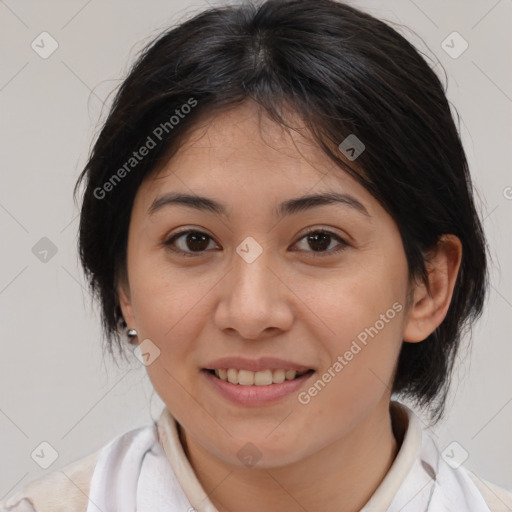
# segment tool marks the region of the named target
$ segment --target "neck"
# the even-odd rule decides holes
[[[347,435],[307,458],[289,465],[265,469],[249,468],[232,465],[215,457],[188,439],[184,431],[182,437],[185,452],[200,482],[219,512],[229,512],[241,510],[252,512],[264,510],[270,512],[286,510],[290,512],[358,512],[370,498],[389,470],[398,451],[399,446],[393,434],[388,401],[381,403]]]

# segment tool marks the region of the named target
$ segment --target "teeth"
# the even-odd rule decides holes
[[[238,373],[238,384],[243,385],[254,385],[255,377],[255,373],[250,371],[244,370],[239,370]]]
[[[261,371],[254,373],[254,384],[262,386],[263,385],[269,385],[273,383],[273,375],[271,370],[264,370],[266,371]]]
[[[228,369],[227,372],[227,379],[230,383],[234,384],[238,384],[238,370],[234,369]]]
[[[215,369],[214,372],[216,376],[222,380],[235,384],[249,386],[262,386],[281,383],[287,380],[291,380],[307,372],[298,372],[294,370],[276,369],[272,370],[268,369],[262,371],[254,372],[247,370],[239,370],[231,368],[229,369]]]
[[[280,383],[284,382],[285,378],[285,370],[281,369],[277,369],[272,371],[272,379],[274,383]]]
[[[286,380],[292,380],[294,379],[296,375],[296,371],[294,370],[288,370],[285,372],[285,376]]]

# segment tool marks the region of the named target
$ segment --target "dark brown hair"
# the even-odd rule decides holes
[[[457,235],[463,244],[462,261],[449,310],[442,324],[422,343],[402,343],[393,390],[428,408],[437,419],[443,412],[455,355],[462,336],[482,311],[487,285],[486,246],[481,224],[476,212],[465,154],[440,80],[415,48],[392,27],[350,6],[330,0],[270,0],[260,4],[247,3],[208,9],[160,35],[143,51],[120,88],[75,189],[85,180],[79,232],[79,254],[92,290],[101,303],[102,323],[110,350],[114,341],[121,347],[120,326],[124,325],[116,291],[117,279],[126,271],[126,248],[131,209],[139,186],[162,161],[176,152],[185,133],[207,114],[253,99],[276,121],[286,126],[282,108],[287,105],[300,116],[316,142],[341,169],[356,178],[390,214],[400,230],[411,278],[426,279],[425,254],[445,232]],[[351,133],[366,145],[355,166],[349,165],[337,147]],[[159,137],[153,136],[155,145],[144,158],[127,168],[126,164],[160,125]],[[178,116],[183,104],[195,105],[174,124],[170,116]]]

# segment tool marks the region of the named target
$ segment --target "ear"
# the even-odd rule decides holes
[[[122,279],[117,286],[117,290],[119,302],[123,317],[126,323],[128,328],[133,329],[137,329],[136,321],[132,305],[130,291],[128,282],[126,279]]]
[[[458,237],[448,234],[441,236],[435,247],[427,253],[426,264],[428,275],[428,285],[422,282],[415,285],[413,292],[413,300],[409,310],[403,337],[404,341],[414,343],[423,341],[441,324],[445,317],[449,308],[462,257],[462,245]]]

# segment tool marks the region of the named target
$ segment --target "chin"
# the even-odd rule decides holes
[[[287,435],[287,442],[283,445],[283,439],[273,439],[267,438],[263,435],[251,437],[245,436],[243,440],[239,439],[232,440],[225,448],[224,453],[219,454],[227,463],[252,469],[268,469],[282,467],[297,462],[306,456],[304,449],[304,442],[299,440],[291,440]],[[301,450],[296,449],[301,445]],[[219,448],[217,444],[216,449]]]

